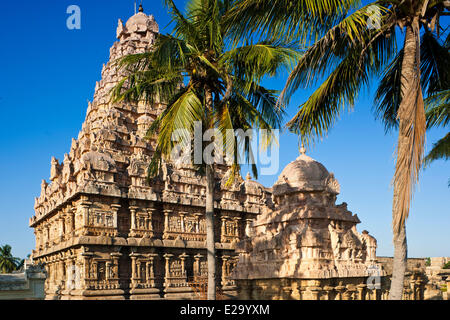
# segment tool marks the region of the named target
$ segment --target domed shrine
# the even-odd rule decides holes
[[[376,270],[381,277],[381,267],[376,262],[376,240],[365,231],[359,233],[355,227],[360,221],[356,215],[347,210],[347,203],[336,205],[336,198],[340,190],[339,182],[323,165],[305,154],[303,147],[300,156],[285,167],[272,189],[272,197],[273,207],[265,210],[258,216],[249,231],[250,236],[239,243],[235,249],[239,254],[239,261],[234,272],[234,278],[239,282],[241,298],[271,299],[278,296],[279,298],[316,299],[320,296],[327,299],[343,299],[342,293],[354,288],[354,298],[376,297],[377,293],[367,289],[366,281]]]

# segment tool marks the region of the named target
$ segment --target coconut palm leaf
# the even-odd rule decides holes
[[[444,138],[441,139],[434,143],[432,149],[424,159],[425,165],[429,164],[433,161],[441,159],[444,160],[448,160],[450,156],[450,133],[447,133]]]

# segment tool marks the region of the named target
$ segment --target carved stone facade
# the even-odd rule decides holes
[[[143,140],[150,123],[166,108],[163,103],[147,104],[112,103],[110,90],[127,74],[117,68],[115,62],[124,55],[143,52],[151,48],[159,28],[153,17],[139,12],[124,25],[120,19],[117,31],[118,40],[110,50],[110,60],[103,68],[101,81],[97,83],[93,102],[89,103],[85,120],[77,139],[73,139],[70,151],[61,163],[54,157],[51,162],[50,182],[42,181],[40,197],[35,199],[35,214],[30,220],[30,226],[35,229],[36,247],[32,255],[36,262],[44,264],[48,273],[45,289],[47,299],[133,299],[196,298],[190,283],[206,277],[205,182],[191,167],[176,167],[164,162],[161,175],[148,184],[146,180],[147,168],[155,147],[155,140]],[[233,295],[237,289],[230,275],[236,262],[235,245],[244,235],[247,225],[254,220],[269,197],[263,187],[241,178],[225,189],[227,167],[216,167],[216,243],[218,259],[218,282],[225,295]]]

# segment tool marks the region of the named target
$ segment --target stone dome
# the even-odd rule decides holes
[[[124,27],[122,20],[119,19],[117,31],[117,38],[122,40],[127,38],[132,34],[136,34],[136,33],[140,34],[157,33],[159,32],[159,27],[155,20],[153,15],[147,15],[143,12],[139,12],[134,15],[130,17]]]
[[[308,156],[303,153],[294,161],[288,164],[283,170],[273,187],[273,194],[278,195],[296,192],[326,191],[337,194],[339,193],[339,185],[337,181],[334,177],[333,173],[328,172],[324,165]]]
[[[146,15],[146,14],[142,12],[138,12],[138,13],[132,16],[126,23],[126,29],[133,32],[141,32],[149,30],[157,32],[153,27],[157,26],[153,16],[154,15]]]

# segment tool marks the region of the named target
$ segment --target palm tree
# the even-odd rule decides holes
[[[162,160],[175,160],[174,151],[178,142],[172,141],[174,134],[183,130],[181,134],[183,149],[189,148],[192,142],[191,138],[200,122],[204,133],[208,129],[217,129],[224,138],[220,142],[216,135],[214,143],[218,144],[234,155],[230,168],[230,183],[240,170],[236,147],[243,144],[246,160],[253,158],[248,137],[241,138],[225,134],[227,130],[259,128],[269,130],[264,143],[271,143],[273,139],[273,129],[280,127],[283,114],[283,109],[277,105],[277,96],[275,91],[264,88],[260,83],[265,75],[273,76],[282,67],[290,65],[296,56],[294,48],[280,41],[268,41],[255,44],[246,43],[240,46],[231,42],[226,16],[234,1],[230,0],[192,0],[188,2],[185,15],[181,13],[172,0],[166,0],[165,4],[174,23],[174,32],[169,35],[159,35],[152,52],[127,56],[119,62],[130,74],[115,87],[113,94],[116,100],[141,101],[152,103],[157,99],[167,102],[167,108],[158,116],[149,129],[147,138],[152,139],[158,134],[156,138],[157,145],[149,167],[149,177],[154,177],[159,171]],[[206,159],[202,162],[195,161],[195,167],[206,176],[206,212],[208,277],[208,299],[215,299],[215,276],[216,272],[214,230],[214,208],[215,172],[221,164]],[[207,150],[205,144],[198,146],[194,145],[194,151],[199,147],[201,154]],[[253,174],[257,176],[256,166],[252,164]],[[195,151],[191,152],[189,158],[195,157]]]
[[[5,246],[0,247],[0,273],[10,273],[13,271],[17,270],[18,267],[20,263],[21,259],[13,256],[12,254],[12,250],[11,246],[7,245],[3,245]]]
[[[361,1],[343,0],[301,0],[297,1],[279,0],[241,0],[232,13],[233,18],[243,23],[234,32],[253,32],[258,29],[263,37],[298,37],[304,42],[316,40],[301,58],[291,74],[281,95],[284,104],[300,86],[311,86],[320,80],[325,79],[305,103],[300,106],[297,114],[287,125],[292,131],[301,135],[305,143],[310,143],[325,135],[345,109],[352,109],[359,91],[382,73],[375,101],[375,111],[388,128],[398,126],[399,132],[394,180],[394,193],[392,206],[394,251],[393,272],[389,299],[397,300],[402,298],[407,255],[406,231],[405,223],[409,213],[411,199],[422,163],[426,128],[426,121],[423,94],[431,95],[444,87],[449,78],[449,53],[438,40],[441,30],[440,17],[449,13],[450,1],[438,0],[380,0],[361,7]],[[398,31],[404,31],[403,47],[397,51],[397,40],[403,40]]]

